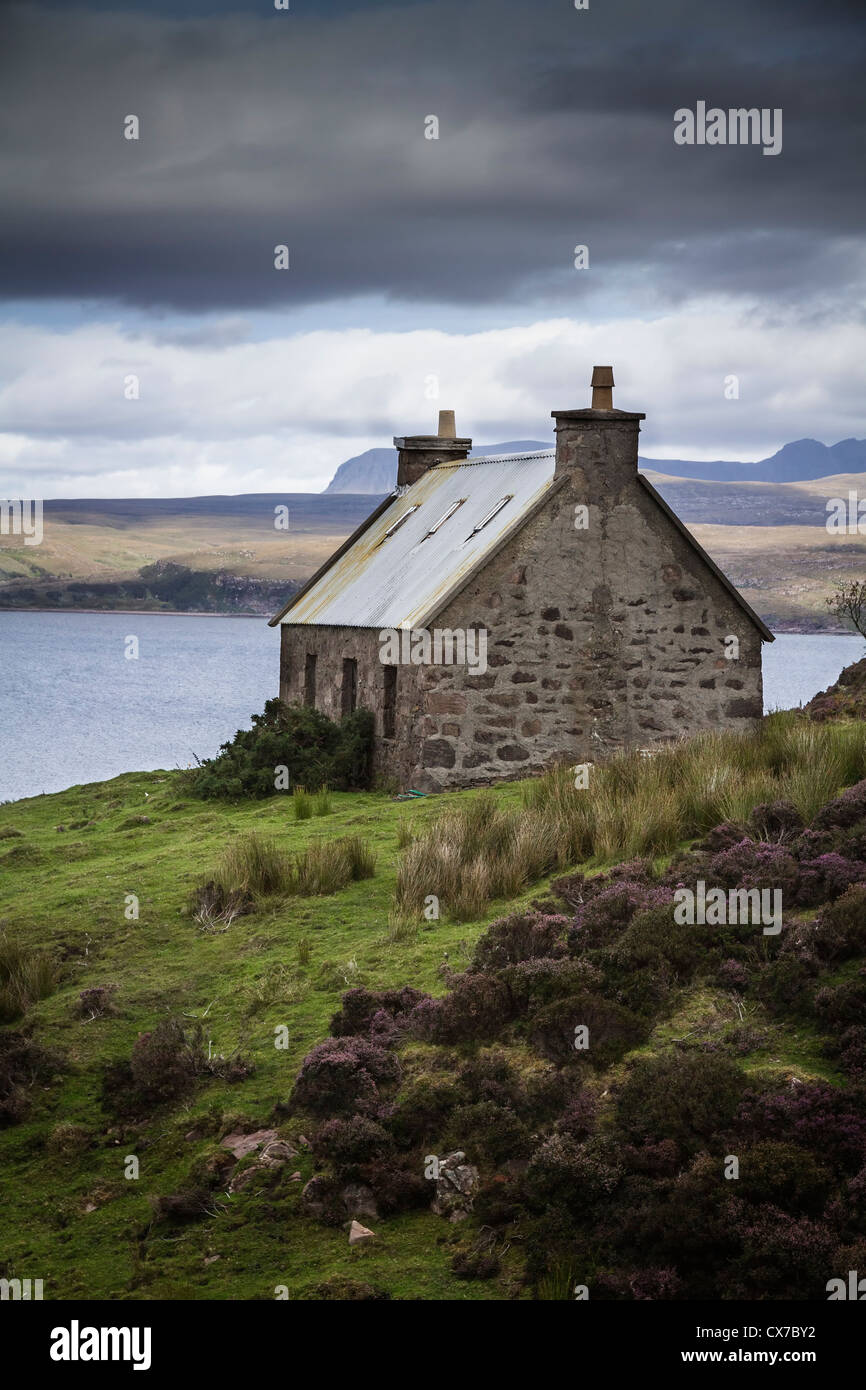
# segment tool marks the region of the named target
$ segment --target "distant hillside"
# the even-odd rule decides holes
[[[829,447],[813,439],[802,439],[786,444],[770,457],[754,462],[717,461],[700,463],[692,461],[664,459],[640,459],[641,467],[669,475],[707,481],[784,483],[811,480],[847,472],[866,472],[866,441],[849,438]]]
[[[374,448],[341,464],[324,492],[328,494],[343,493],[385,494],[394,487],[396,479],[397,456],[395,448]],[[483,446],[473,447],[470,457],[483,457],[504,453],[530,452],[552,448],[553,441],[517,440]]]
[[[848,438],[830,447],[809,438],[787,443],[770,457],[754,462],[723,461],[701,462],[676,459],[639,459],[641,468],[670,476],[708,482],[737,483],[784,483],[818,479],[836,474],[866,472],[866,440]],[[374,448],[348,460],[340,465],[324,492],[328,494],[350,493],[384,494],[393,487],[396,473],[396,451],[392,448]],[[473,457],[552,448],[552,441],[518,440],[472,448]],[[789,522],[776,524],[796,524],[801,518]],[[716,519],[702,516],[701,520]]]

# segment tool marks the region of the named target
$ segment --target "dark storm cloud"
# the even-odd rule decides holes
[[[594,0],[584,13],[559,0],[467,0],[401,5],[303,4],[279,15],[264,1],[228,8],[124,6],[114,11],[24,6],[6,8],[0,76],[0,172],[5,210],[0,235],[0,292],[6,297],[90,297],[193,310],[288,305],[366,293],[435,301],[546,301],[578,314],[587,293],[613,294],[631,280],[660,304],[716,290],[842,305],[861,267],[864,25],[849,5],[746,0],[715,6],[664,0]],[[711,105],[783,108],[784,148],[775,158],[757,148],[684,148],[673,145],[673,112],[700,99]],[[572,247],[590,245],[591,279],[572,270]],[[122,139],[122,119],[131,112],[142,120],[139,143]],[[292,270],[273,270],[273,246],[289,244]],[[424,117],[439,117],[440,140],[424,140]]]

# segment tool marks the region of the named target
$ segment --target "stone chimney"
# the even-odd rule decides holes
[[[613,367],[595,365],[592,376],[592,404],[590,409],[551,411],[555,421],[556,449],[555,477],[582,472],[582,486],[588,490],[587,503],[596,499],[592,494],[617,492],[637,474],[639,422],[645,418],[645,414],[622,411],[613,407]]]
[[[413,484],[430,468],[439,463],[457,461],[467,457],[472,445],[471,438],[457,438],[455,420],[453,410],[439,410],[438,434],[431,436],[394,437],[394,444],[398,451],[397,486],[403,486]]]

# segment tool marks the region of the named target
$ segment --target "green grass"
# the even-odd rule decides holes
[[[217,1139],[186,1140],[198,1116],[236,1114],[262,1125],[270,1122],[273,1105],[287,1098],[304,1054],[327,1034],[342,991],[352,983],[414,986],[439,994],[444,952],[456,968],[466,963],[483,924],[427,923],[396,941],[389,926],[398,858],[397,829],[405,809],[382,793],[330,793],[331,814],[297,822],[290,794],[234,806],[185,800],[177,773],[138,774],[0,806],[0,837],[10,826],[21,834],[0,842],[29,852],[0,864],[0,932],[63,964],[54,993],[32,1003],[26,1019],[40,1042],[66,1057],[69,1069],[37,1097],[25,1122],[0,1131],[0,1163],[6,1195],[0,1211],[0,1273],[44,1278],[47,1298],[271,1298],[281,1282],[297,1297],[310,1296],[315,1286],[336,1273],[386,1287],[396,1297],[473,1299],[502,1297],[502,1282],[459,1281],[450,1272],[446,1222],[425,1212],[385,1221],[375,1248],[349,1251],[346,1233],[321,1227],[295,1213],[302,1183],[280,1192],[278,1219],[260,1220],[254,1194],[225,1199],[221,1215],[185,1226],[150,1228],[150,1198],[184,1187],[194,1159],[211,1151]],[[138,1034],[171,1014],[204,1024],[205,1042],[227,1055],[239,1048],[257,1064],[253,1076],[237,1085],[212,1080],[174,1110],[122,1136],[99,1103],[101,1065],[128,1056]],[[201,932],[189,907],[196,885],[240,843],[266,882],[271,850],[287,859],[313,856],[336,839],[346,842],[352,876],[340,892],[329,896],[268,898],[217,935]],[[83,988],[115,984],[111,1016],[82,1021],[74,1007]],[[59,1123],[84,1127],[91,1146],[64,1156],[48,1146]],[[464,794],[450,794],[413,806],[413,824],[420,830]],[[142,1160],[139,1181],[123,1179],[123,1159],[133,1152]],[[283,1023],[289,1030],[288,1050],[274,1048],[274,1029]],[[138,920],[125,916],[132,893],[138,898]],[[515,806],[520,792],[507,787],[502,801]],[[313,1173],[309,1157],[297,1162],[305,1180]],[[268,852],[249,855],[250,835]]]
[[[408,984],[438,995],[444,988],[440,967],[464,968],[486,923],[539,897],[538,874],[550,873],[535,836],[520,840],[520,874],[470,887],[461,903],[468,920],[408,920],[395,903],[398,875],[441,818],[469,826],[489,844],[513,844],[539,785],[506,784],[491,791],[446,794],[413,803],[410,832],[404,805],[381,793],[329,793],[330,813],[296,820],[291,793],[233,806],[188,800],[180,773],[134,774],[0,807],[0,934],[61,966],[52,992],[32,995],[25,1020],[39,1042],[64,1057],[68,1069],[46,1089],[36,1089],[29,1118],[0,1132],[4,1200],[0,1207],[0,1274],[44,1279],[47,1298],[128,1299],[270,1299],[282,1284],[294,1299],[312,1298],[325,1279],[349,1278],[387,1289],[394,1298],[489,1300],[510,1297],[520,1252],[510,1252],[497,1279],[461,1281],[450,1272],[451,1243],[466,1236],[426,1210],[374,1223],[376,1243],[349,1251],[346,1231],[316,1225],[297,1211],[302,1183],[280,1182],[274,1193],[215,1194],[214,1215],[187,1225],[152,1223],[151,1200],[187,1186],[194,1161],[207,1157],[233,1121],[272,1126],[297,1141],[298,1121],[274,1118],[274,1104],[288,1098],[303,1055],[326,1035],[344,989],[357,983],[379,988]],[[239,1050],[256,1064],[254,1074],[236,1085],[210,1078],[186,1101],[140,1125],[119,1126],[100,1106],[101,1067],[129,1055],[137,1036],[171,1015],[204,1028],[204,1044],[227,1056]],[[252,910],[213,932],[202,931],[189,905],[203,877],[225,863],[255,879],[261,892]],[[835,1079],[808,1027],[770,1027],[754,1052],[739,1059],[747,1069]],[[711,991],[687,993],[644,1048],[668,1047],[679,1029],[712,1038],[737,1026]],[[274,864],[316,864],[340,843],[351,869],[340,891],[309,896],[274,890]],[[79,1017],[75,1008],[82,989],[116,985],[106,1017]],[[138,1182],[123,1178],[125,1157],[134,1153],[141,1162]],[[308,1153],[293,1163],[305,1182],[314,1172]],[[289,1048],[274,1047],[275,1029],[288,1028]],[[138,918],[130,914],[130,894],[138,899]]]

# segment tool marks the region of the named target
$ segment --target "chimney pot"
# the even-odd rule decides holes
[[[613,371],[612,366],[602,366],[596,365],[593,369],[591,384],[592,388],[592,397],[591,408],[595,410],[613,410],[612,390],[614,383]]]
[[[452,439],[456,439],[456,433],[455,412],[452,410],[439,410],[438,437],[443,438]]]

